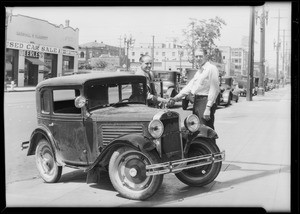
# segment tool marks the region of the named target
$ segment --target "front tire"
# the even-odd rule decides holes
[[[41,175],[42,179],[47,183],[55,183],[60,179],[62,172],[62,166],[58,166],[56,162],[54,157],[54,153],[48,141],[44,139],[41,139],[38,143],[35,153],[36,161],[36,165],[40,175]]]
[[[190,186],[196,186],[201,187],[206,185],[210,183],[216,178],[220,171],[221,170],[222,162],[218,162],[208,165],[201,166],[189,169],[184,170],[174,175],[182,182]],[[191,145],[186,156],[188,157],[192,157],[201,155],[205,155],[215,153],[220,151],[218,147],[212,139],[201,139],[197,138]]]
[[[112,155],[109,162],[109,176],[113,186],[122,196],[130,199],[137,200],[144,200],[150,197],[155,194],[161,185],[163,180],[163,175],[146,176],[146,165],[150,164],[159,163],[159,158],[157,154],[154,150],[147,152],[142,152],[132,148],[124,146],[116,150]]]

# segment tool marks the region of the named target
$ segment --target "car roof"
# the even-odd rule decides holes
[[[82,85],[86,82],[92,80],[97,80],[106,79],[127,77],[128,78],[133,78],[142,79],[140,80],[146,79],[146,77],[142,75],[138,75],[126,73],[114,72],[100,72],[98,73],[78,74],[71,75],[51,78],[40,82],[36,87],[37,89],[48,86],[67,86]]]

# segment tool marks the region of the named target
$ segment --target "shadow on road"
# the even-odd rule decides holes
[[[201,195],[212,194],[220,193],[236,187],[237,185],[268,176],[279,173],[290,173],[290,166],[286,165],[281,165],[271,164],[276,167],[276,169],[268,170],[264,170],[248,169],[238,165],[231,164],[235,162],[231,162],[230,164],[225,164],[221,168],[225,171],[229,171],[233,170],[238,171],[254,171],[258,172],[258,173],[236,178],[223,182],[215,181],[203,187],[192,187],[188,186],[180,187],[174,190],[169,184],[163,184],[159,191],[156,194],[146,201],[138,201],[127,205],[130,206],[138,207],[139,206],[156,206],[163,205],[167,203],[178,201],[182,201],[186,198],[197,196],[201,197]],[[265,165],[269,165],[269,164],[259,163],[239,162],[235,163],[240,164],[250,164]]]

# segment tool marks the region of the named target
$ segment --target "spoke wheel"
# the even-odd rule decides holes
[[[218,162],[211,164],[197,167],[189,169],[187,169],[175,174],[178,179],[184,183],[190,186],[202,186],[206,185],[210,183],[216,178],[219,173],[221,169],[222,162]],[[219,152],[219,149],[213,140],[209,139],[196,139],[191,145],[188,152],[187,157],[193,157],[201,155],[205,155],[214,153]]]
[[[53,183],[57,182],[60,178],[62,173],[62,166],[58,166],[54,158],[54,154],[51,147],[47,140],[43,139],[38,142],[35,153],[36,157],[36,165],[39,172],[43,180],[48,183]]]
[[[109,164],[109,173],[110,179],[114,187],[122,196],[130,199],[139,200],[144,200],[150,197],[157,191],[161,184],[163,179],[163,175],[150,176],[146,176],[146,165],[151,164],[158,163],[158,155],[155,151],[147,152],[142,152],[129,147],[121,147],[112,154]]]

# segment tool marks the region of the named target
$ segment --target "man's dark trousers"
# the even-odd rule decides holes
[[[195,114],[199,117],[200,121],[200,123],[210,127],[210,128],[214,129],[214,120],[215,120],[214,116],[217,106],[215,103],[212,106],[210,110],[210,120],[205,120],[203,117],[204,111],[205,111],[208,99],[208,96],[202,95],[195,95],[194,100],[193,110],[193,114]]]

